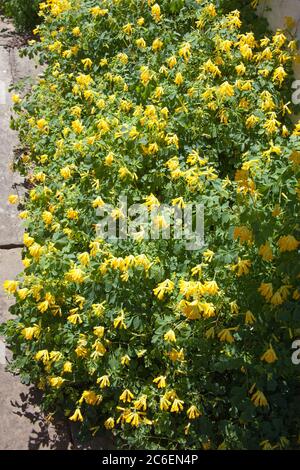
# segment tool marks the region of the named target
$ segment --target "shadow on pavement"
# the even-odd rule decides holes
[[[20,393],[19,400],[11,401],[11,404],[14,410],[13,413],[23,418],[28,419],[33,426],[32,432],[28,441],[28,450],[40,450],[44,449],[55,450],[63,450],[72,449],[70,428],[63,418],[48,418],[40,411],[39,407],[42,402],[42,393],[33,387],[29,387],[28,393]]]

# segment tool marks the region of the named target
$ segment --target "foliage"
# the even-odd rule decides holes
[[[252,32],[242,33],[239,11],[222,14],[213,2],[188,0],[159,1],[119,0],[96,1],[50,0],[41,5],[45,22],[38,28],[41,41],[31,43],[30,53],[37,53],[47,65],[41,80],[23,100],[15,94],[16,127],[25,149],[17,165],[32,187],[20,216],[25,222],[24,272],[17,281],[7,280],[4,288],[17,297],[11,312],[16,316],[2,327],[15,357],[10,369],[18,371],[24,381],[37,384],[44,392],[46,408],[62,408],[71,420],[82,421],[83,428],[101,432],[105,426],[132,448],[195,449],[269,449],[296,448],[299,444],[299,368],[291,363],[291,344],[300,331],[299,284],[299,199],[300,125],[294,127],[290,120],[291,68],[296,45],[281,32],[257,42]],[[120,194],[127,194],[129,204],[144,202],[149,208],[160,204],[179,205],[194,202],[205,204],[205,248],[187,252],[184,240],[126,240],[110,243],[96,237],[97,210],[105,201],[117,208]],[[112,215],[118,219],[123,215],[116,209]],[[15,204],[19,199],[11,194],[10,201]]]
[[[38,13],[40,0],[0,0],[0,8],[3,8],[5,14],[13,18],[16,27],[18,31],[23,32],[31,31],[35,27],[39,21]]]

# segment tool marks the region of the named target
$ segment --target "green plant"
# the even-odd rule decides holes
[[[239,11],[220,14],[215,2],[186,0],[168,1],[107,0],[100,8],[98,1],[55,0],[42,3],[44,22],[39,28],[41,42],[31,42],[31,48],[47,66],[44,75],[24,100],[14,95],[17,118],[13,123],[25,147],[16,168],[26,176],[32,188],[20,215],[25,221],[24,272],[17,281],[5,281],[5,289],[17,298],[11,312],[17,317],[1,327],[14,354],[11,370],[19,372],[24,381],[37,384],[44,392],[44,407],[56,410],[60,406],[71,420],[81,421],[84,430],[108,428],[132,448],[195,449],[274,449],[297,448],[299,431],[299,373],[291,361],[291,343],[299,333],[299,199],[300,125],[293,126],[289,118],[292,63],[297,45],[281,32],[258,42],[252,32],[242,33]],[[129,205],[142,202],[149,210],[162,204],[182,206],[193,201],[205,205],[205,248],[187,252],[184,240],[145,240],[142,233],[134,239],[111,242],[96,236],[95,225],[99,220],[96,209],[107,203],[113,205],[112,218],[123,219],[118,206],[119,196],[126,193]],[[17,195],[10,195],[12,204],[18,201]],[[161,218],[155,221],[162,226],[166,221]]]
[[[39,23],[40,19],[38,15],[38,11],[40,0],[0,0],[0,8],[2,7],[5,14],[13,18],[15,24],[18,31],[25,32],[32,31],[33,28]]]

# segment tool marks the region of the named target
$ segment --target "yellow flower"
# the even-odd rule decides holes
[[[97,196],[97,198],[92,202],[92,206],[95,208],[103,207],[105,204],[102,198],[100,197],[102,196]]]
[[[249,309],[245,314],[245,324],[247,325],[251,325],[255,323],[256,321],[255,317],[251,311]]]
[[[201,318],[201,312],[199,306],[199,302],[196,300],[189,302],[185,300],[181,300],[178,305],[179,308],[186,317],[190,320],[195,320]]]
[[[236,301],[235,300],[231,302],[230,303],[230,309],[231,313],[236,314],[240,313],[239,312],[239,307]]]
[[[239,47],[241,54],[242,55],[244,59],[250,60],[253,56],[253,52],[251,48],[248,44],[244,44]]]
[[[19,213],[19,218],[23,219],[27,219],[29,215],[29,213],[26,209],[26,211],[23,211]]]
[[[108,9],[103,9],[99,7],[101,6],[95,6],[90,9],[91,14],[95,17],[101,16],[101,17],[105,16],[108,12]]]
[[[25,257],[26,258],[22,259],[22,263],[26,269],[27,268],[30,266],[31,262],[31,261],[30,259]]]
[[[126,423],[130,424],[134,427],[138,427],[141,422],[141,420],[138,412],[130,412],[126,415],[125,419]]]
[[[260,357],[261,361],[264,361],[270,364],[273,363],[278,360],[278,358],[271,344],[270,343],[269,349]]]
[[[4,290],[11,294],[12,294],[16,293],[18,286],[18,282],[13,280],[6,280],[5,282],[4,280],[3,286]]]
[[[127,327],[125,323],[124,322],[125,318],[124,313],[122,310],[119,315],[115,318],[113,323],[114,327],[114,328],[127,329]]]
[[[215,77],[221,77],[222,74],[218,66],[215,64],[209,59],[210,60],[206,61],[203,65],[203,68],[204,72],[212,74]]]
[[[102,316],[105,310],[105,301],[100,304],[92,304],[92,308],[94,315],[98,316]]]
[[[300,244],[300,241],[297,241],[295,237],[292,235],[286,235],[288,236],[284,236],[280,237],[277,243],[281,252],[288,252],[296,250]]]
[[[276,68],[273,75],[273,80],[274,82],[278,82],[281,86],[283,82],[287,75],[287,74],[282,66],[281,66],[277,68]]]
[[[37,122],[37,126],[40,131],[44,130],[48,123],[47,122],[43,117],[41,120],[40,118]]]
[[[238,262],[235,266],[234,264],[231,269],[234,271],[237,271],[237,276],[240,277],[240,276],[248,274],[252,263],[251,262],[250,260],[243,260],[239,258],[238,257]]]
[[[83,132],[84,127],[81,121],[77,119],[78,120],[73,121],[72,123],[72,127],[75,133],[79,134]]]
[[[186,207],[186,205],[183,199],[183,197],[179,197],[172,199],[172,204],[173,206],[177,206],[182,209]]]
[[[283,304],[284,300],[282,296],[280,291],[276,291],[273,296],[272,296],[270,300],[271,304],[277,306]]]
[[[18,203],[19,199],[18,195],[11,194],[10,196],[9,194],[8,201],[9,203],[13,205]]]
[[[160,203],[158,199],[151,193],[150,195],[145,197],[145,200],[144,205],[151,210],[155,207],[159,207],[160,205]]]
[[[60,388],[64,382],[66,380],[64,379],[63,378],[58,376],[59,377],[53,377],[49,378],[49,382],[52,387],[55,388]]]
[[[170,412],[174,412],[177,413],[182,411],[183,409],[184,401],[180,400],[177,398],[175,398],[173,402],[171,407]]]
[[[178,74],[177,72],[174,80],[175,84],[179,86],[183,84],[184,80],[183,76],[179,71]]]
[[[276,120],[274,116],[271,116],[270,119],[266,120],[266,121],[263,126],[266,130],[268,134],[274,134],[278,129],[279,124],[280,126],[280,122],[277,120]],[[269,114],[273,115],[276,113],[271,113]]]
[[[191,44],[187,42],[183,44],[179,50],[179,56],[184,58],[185,61],[188,61],[191,55]]]
[[[21,288],[23,289],[19,289],[17,293],[20,299],[22,300],[26,299],[27,295],[28,297],[29,292],[30,292],[28,288]]]
[[[72,29],[72,33],[75,37],[79,37],[81,34],[80,28],[79,27],[75,27]]]
[[[76,81],[78,85],[79,85],[81,89],[87,88],[93,81],[92,77],[89,75],[84,74],[80,74],[76,77]]]
[[[251,129],[252,128],[260,121],[259,117],[258,117],[253,114],[251,114],[246,120],[246,125],[247,129]]]
[[[25,246],[27,247],[31,246],[34,242],[34,238],[33,238],[28,235],[29,234],[25,232],[23,236],[23,241]]]
[[[42,214],[42,218],[44,222],[46,225],[50,225],[51,224],[53,220],[53,216],[51,212],[47,211],[44,211]]]
[[[40,330],[41,330],[39,326],[35,324],[33,327],[29,327],[25,328],[22,329],[21,333],[27,341],[28,340],[32,340],[33,338],[37,339],[38,338],[40,334]]]
[[[171,402],[164,396],[160,398],[160,410],[163,411],[168,411],[171,405]]]
[[[128,35],[131,35],[133,31],[133,25],[130,23],[127,24],[122,27],[123,32]]]
[[[147,407],[147,395],[144,394],[134,402],[134,408],[138,410],[146,411]]]
[[[59,351],[51,351],[50,354],[50,360],[54,362],[55,362],[59,361],[62,357],[63,356],[61,352]]]
[[[90,257],[88,252],[83,252],[85,253],[82,253],[77,256],[78,260],[79,261],[81,265],[86,266],[90,263]]]
[[[169,331],[165,333],[164,338],[165,341],[172,342],[176,342],[176,338],[175,334],[173,330],[169,330]]]
[[[207,262],[211,262],[213,258],[214,254],[215,253],[211,250],[207,249],[207,250],[203,252],[203,256],[205,261]]]
[[[258,390],[258,391],[253,394],[251,398],[251,400],[256,407],[263,407],[268,406],[268,402],[263,392]]]
[[[273,288],[272,283],[261,283],[260,287],[258,289],[262,296],[266,298],[266,300],[270,300],[273,295]]]
[[[215,17],[217,14],[215,6],[214,7],[213,3],[209,3],[204,9],[204,12],[210,16],[213,17]],[[200,2],[197,0],[198,4]]]
[[[77,220],[79,215],[77,211],[72,208],[71,208],[67,210],[67,218],[71,219],[72,220]]]
[[[126,179],[124,178],[131,177],[132,175],[130,171],[129,171],[127,167],[121,167],[118,172],[121,179]],[[121,214],[122,214],[124,218],[124,216],[123,211],[122,213],[121,209],[114,209],[116,210],[112,211],[112,217],[114,212],[114,214],[119,214],[116,218],[120,218]]]
[[[99,339],[98,339],[94,342],[93,347],[96,350],[92,353],[92,357],[96,357],[95,358],[104,356],[107,351],[105,347],[100,341]]]
[[[177,63],[177,61],[176,56],[172,56],[168,58],[167,57],[166,62],[167,64],[170,69],[174,68]]]
[[[129,356],[127,354],[121,357],[121,364],[127,366],[128,366],[131,360]]]
[[[292,135],[296,136],[300,136],[300,120],[295,126],[295,128]]]
[[[179,361],[181,362],[184,361],[184,352],[182,348],[178,351],[177,350],[173,348],[168,354],[169,358],[174,362]]]
[[[69,166],[65,166],[67,167],[61,168],[60,173],[61,176],[65,179],[67,179],[71,177],[71,170]]]
[[[97,326],[99,327],[94,327],[93,332],[98,338],[102,338],[104,334],[105,329],[104,328],[103,326]]]
[[[230,97],[234,96],[234,86],[230,85],[228,81],[225,82],[219,86],[220,87],[216,90],[216,94],[221,98]]]
[[[160,376],[156,377],[152,382],[156,384],[158,388],[165,388],[166,386],[166,377],[164,376]]]
[[[174,144],[177,149],[179,148],[179,139],[177,135],[175,134],[167,134],[165,138],[166,143],[170,146]]]
[[[187,411],[187,415],[189,419],[195,419],[202,415],[201,414],[197,407],[194,405],[192,405]]]
[[[75,325],[77,324],[81,324],[83,322],[80,316],[80,314],[76,313],[72,314],[67,317],[67,320],[71,323]]]
[[[131,392],[130,390],[126,389],[122,392],[122,393],[119,398],[119,400],[125,402],[123,403],[128,402],[130,403],[134,397],[134,396]]]
[[[84,66],[84,68],[85,70],[89,68],[91,68],[92,64],[93,64],[92,60],[89,58],[84,58],[86,59],[82,59],[81,61]]]
[[[78,267],[74,266],[76,267],[70,269],[66,274],[66,279],[73,282],[77,283],[81,283],[84,282],[85,278],[84,272]]]
[[[100,388],[105,388],[110,386],[110,382],[109,377],[108,375],[104,375],[97,379],[97,384],[101,385],[100,386]]]
[[[148,67],[144,66],[142,66],[140,72],[140,79],[143,85],[146,86],[150,81],[152,77],[152,75]]]
[[[80,408],[77,408],[74,413],[69,419],[70,420],[74,422],[80,421],[81,423],[83,420],[83,416],[82,416]]]
[[[246,68],[244,64],[242,63],[241,63],[235,67],[236,71],[238,75],[244,75],[246,72]]]
[[[63,366],[63,372],[66,373],[71,373],[72,371],[72,363],[70,361],[66,361]]]
[[[153,41],[152,45],[152,49],[153,51],[157,51],[161,49],[162,49],[163,45],[163,42],[158,38],[157,38]]]
[[[105,428],[109,430],[114,428],[115,426],[115,421],[113,417],[111,417],[107,419],[104,423]]]
[[[282,136],[284,137],[288,137],[290,135],[290,131],[288,129],[284,124],[282,127]]]
[[[235,328],[229,328],[221,330],[218,334],[218,338],[223,342],[227,342],[230,344],[234,342],[234,338],[232,335],[230,330],[235,330]]]
[[[155,21],[155,22],[159,22],[161,19],[161,11],[160,6],[156,3],[152,6],[151,10],[151,14]]]
[[[39,303],[37,307],[38,309],[41,313],[45,313],[48,309],[49,308],[49,304],[48,300],[46,300],[44,301]]]
[[[146,47],[146,43],[144,39],[142,38],[140,38],[136,40],[136,43],[137,47],[141,48],[142,49]]]
[[[114,160],[114,154],[111,152],[106,156],[104,161],[106,166],[111,166]]]
[[[13,94],[12,96],[12,100],[14,104],[19,104],[21,101],[21,99],[19,95],[17,94]]]
[[[272,261],[274,257],[273,254],[271,246],[270,246],[269,242],[264,243],[266,244],[260,246],[259,251],[259,255],[261,255],[264,260],[267,261]]]
[[[38,260],[42,254],[43,252],[43,247],[42,247],[37,243],[33,243],[29,248],[30,255],[35,259]]]
[[[171,280],[167,279],[166,280],[158,284],[158,286],[154,289],[153,290],[154,294],[159,300],[163,300],[165,293],[170,293],[172,292],[174,288],[174,284]]]
[[[216,295],[219,291],[219,287],[216,281],[205,281],[201,289],[203,293],[203,294]]]
[[[38,361],[42,360],[45,365],[49,360],[50,359],[48,350],[39,350],[35,355],[35,359]]]
[[[80,404],[84,401],[89,405],[93,405],[91,406],[97,405],[102,401],[102,397],[101,395],[97,395],[94,391],[86,390],[84,390],[81,397],[79,401],[79,405]]]

